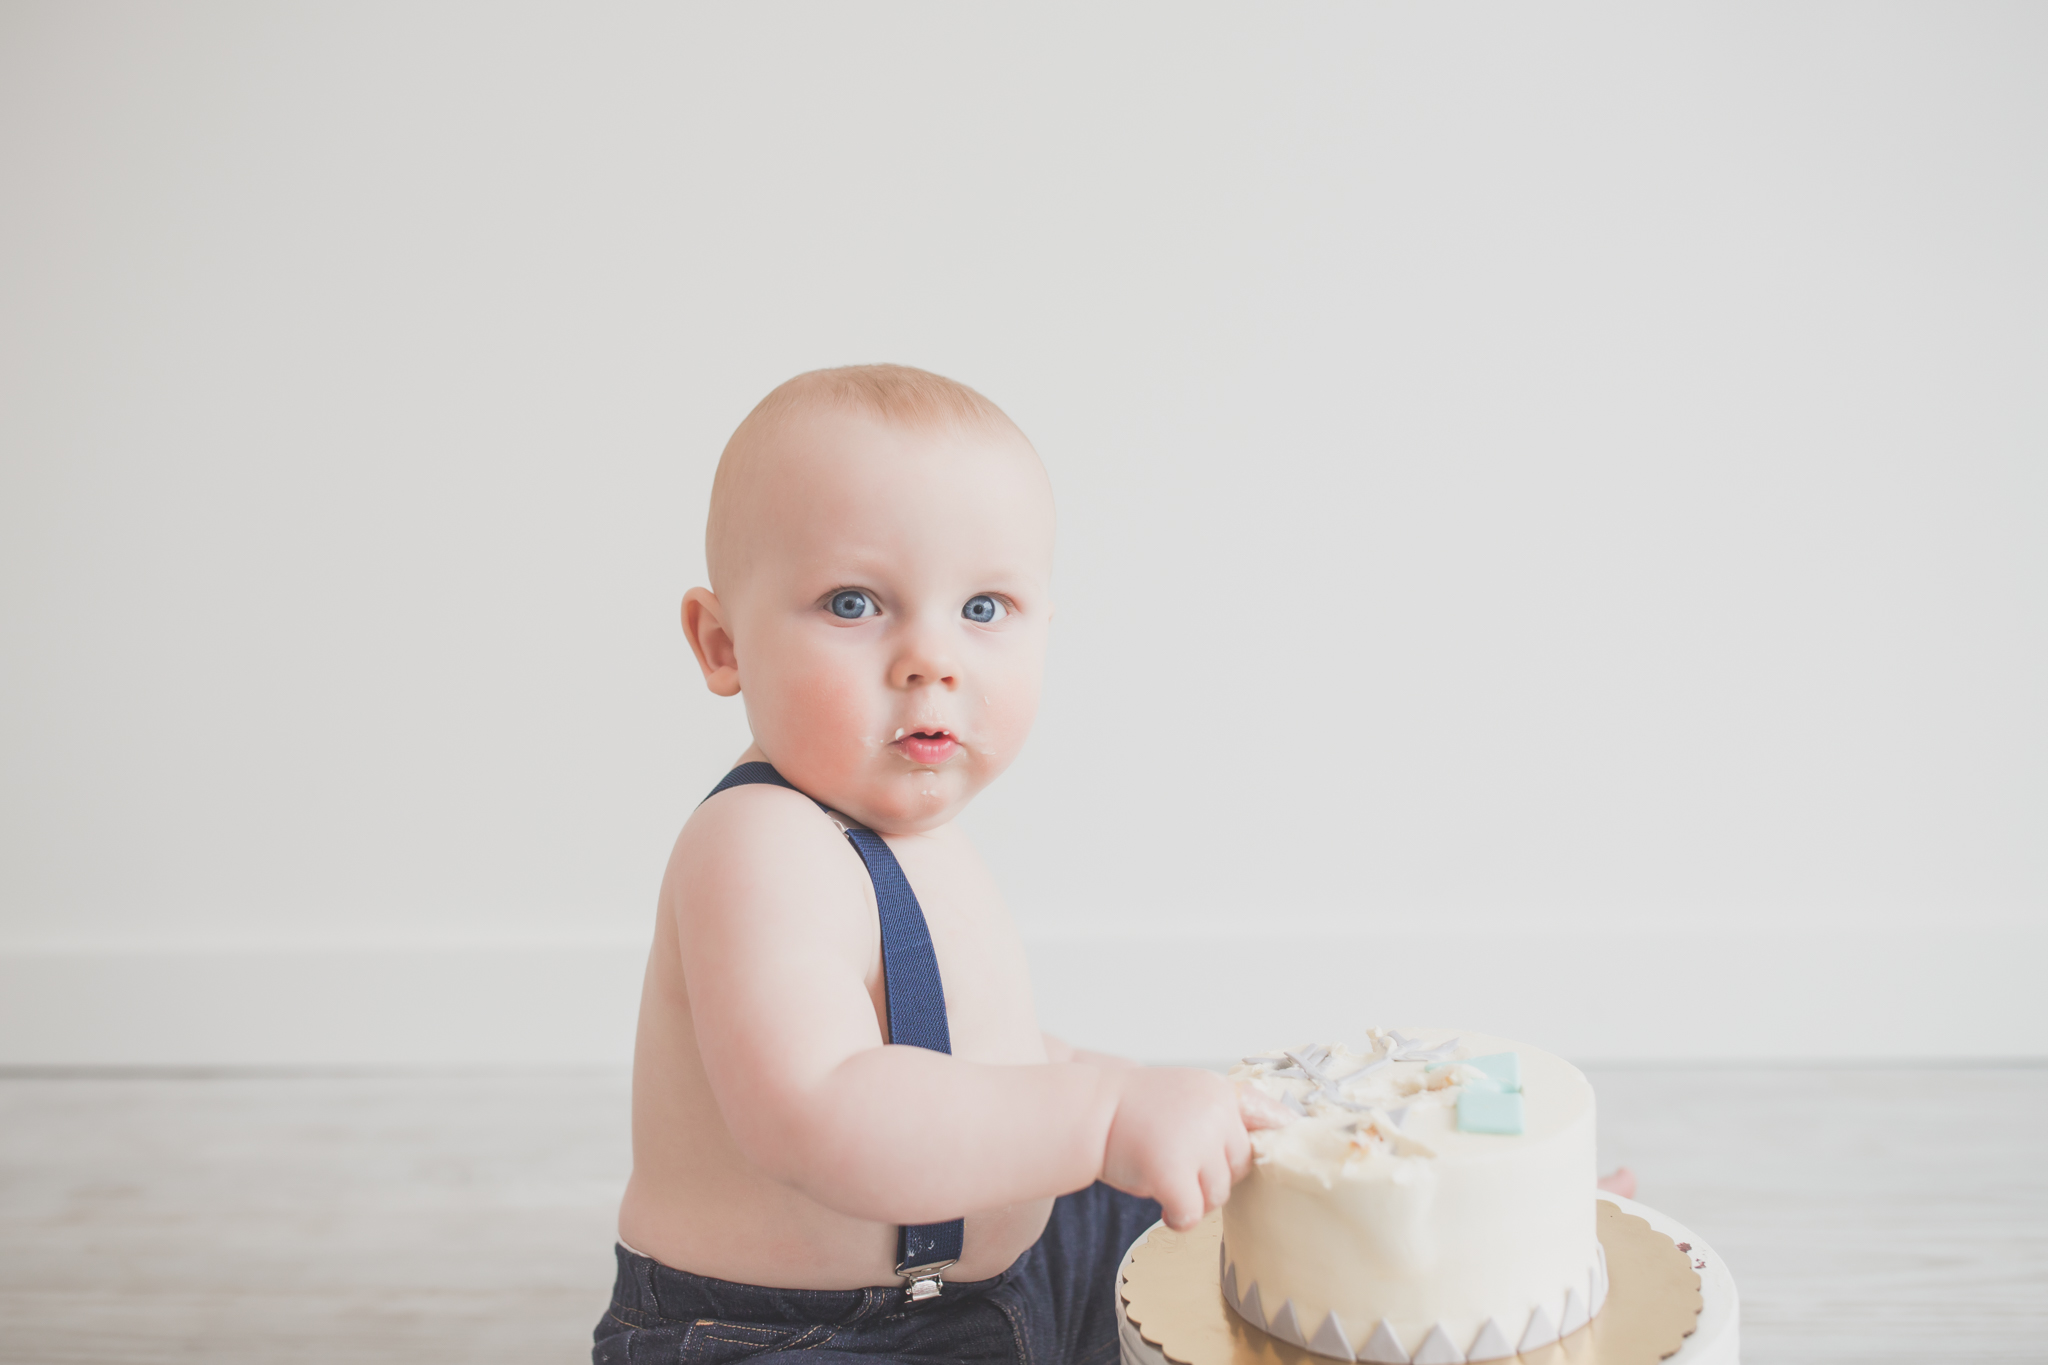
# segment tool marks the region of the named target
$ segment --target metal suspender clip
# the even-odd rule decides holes
[[[913,1303],[939,1297],[943,1286],[942,1273],[956,1262],[952,1259],[915,1266],[898,1265],[895,1272],[906,1279],[908,1297]]]

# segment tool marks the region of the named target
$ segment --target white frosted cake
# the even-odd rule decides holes
[[[1590,1084],[1572,1065],[1538,1048],[1469,1032],[1414,1028],[1371,1032],[1359,1047],[1314,1045],[1247,1058],[1231,1074],[1276,1098],[1299,1117],[1284,1126],[1253,1133],[1254,1166],[1223,1207],[1223,1293],[1238,1314],[1259,1328],[1322,1356],[1395,1365],[1440,1365],[1502,1358],[1540,1347],[1585,1325],[1604,1303],[1607,1275],[1595,1228],[1595,1106]]]

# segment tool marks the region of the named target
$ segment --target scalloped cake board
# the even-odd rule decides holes
[[[1643,1220],[1676,1243],[1687,1243],[1701,1283],[1702,1308],[1694,1331],[1675,1354],[1666,1358],[1664,1365],[1739,1365],[1739,1299],[1734,1281],[1723,1261],[1706,1243],[1678,1222],[1640,1203],[1601,1191],[1598,1197]],[[1159,1349],[1146,1342],[1124,1312],[1123,1286],[1132,1251],[1152,1234],[1150,1229],[1124,1256],[1115,1280],[1119,1310],[1119,1335],[1122,1365],[1174,1365]],[[1309,1365],[1336,1365],[1304,1352],[1288,1349],[1289,1356],[1298,1356]]]

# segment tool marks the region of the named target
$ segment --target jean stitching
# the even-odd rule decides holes
[[[802,1331],[772,1344],[772,1349],[779,1352],[815,1349],[821,1342],[808,1340],[819,1332],[830,1330],[818,1325],[806,1326]]]
[[[1020,1365],[1030,1365],[1031,1358],[1026,1342],[1021,1315],[1013,1312],[1007,1303],[991,1295],[993,1304],[1009,1324],[1016,1351],[1016,1358]]]
[[[608,1320],[618,1323],[629,1330],[645,1330],[645,1324],[632,1321],[627,1318],[620,1316],[621,1311],[631,1311],[621,1309],[615,1304],[613,1309],[607,1312],[605,1316]]]
[[[732,1332],[744,1334],[752,1334],[754,1338],[765,1340],[776,1340],[784,1334],[787,1329],[761,1324],[736,1320],[712,1319],[707,1320],[699,1319],[700,1325],[713,1326]]]
[[[727,1340],[743,1347],[782,1347],[784,1343],[811,1332],[811,1328],[796,1329],[767,1326],[761,1322],[734,1322],[728,1318],[698,1318],[696,1325],[705,1330],[705,1336],[714,1336],[719,1340]]]
[[[646,1258],[636,1257],[633,1267],[634,1277],[640,1300],[653,1306],[652,1316],[663,1321],[668,1318],[653,1268],[655,1263]]]

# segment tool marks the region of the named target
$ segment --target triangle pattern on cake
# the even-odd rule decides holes
[[[1518,1354],[1516,1348],[1509,1340],[1496,1319],[1489,1318],[1465,1354],[1468,1362],[1476,1362],[1498,1360]]]
[[[1382,1319],[1377,1325],[1367,1341],[1358,1353],[1358,1360],[1375,1365],[1411,1365],[1410,1358],[1390,1323]]]
[[[1300,1325],[1297,1313],[1291,1299],[1285,1300],[1274,1316],[1268,1329],[1271,1334],[1295,1346],[1306,1348],[1309,1343]]]
[[[1240,1314],[1261,1330],[1265,1330],[1266,1326],[1259,1286],[1255,1281],[1245,1292],[1239,1307]]]
[[[1334,1309],[1326,1317],[1322,1325],[1308,1344],[1308,1348],[1316,1354],[1349,1362],[1355,1359],[1349,1344],[1348,1335]]]
[[[1558,1340],[1559,1334],[1543,1307],[1540,1303],[1532,1311],[1525,1330],[1518,1345],[1518,1352],[1527,1353],[1549,1345]]]
[[[1568,1290],[1560,1326],[1560,1336],[1567,1336],[1585,1326],[1589,1319],[1589,1315],[1583,1289],[1574,1285]]]
[[[1222,1274],[1222,1287],[1227,1301],[1236,1309],[1240,1300],[1236,1273],[1234,1264],[1227,1264]]]
[[[1440,1322],[1433,1325],[1429,1333],[1412,1357],[1412,1365],[1465,1365],[1466,1357],[1453,1343]]]

